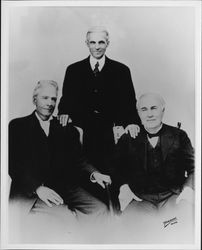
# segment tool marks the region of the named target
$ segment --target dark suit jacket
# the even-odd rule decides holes
[[[125,126],[133,123],[138,124],[140,123],[136,108],[136,98],[129,68],[123,64],[106,57],[105,64],[100,73],[95,77],[90,65],[90,56],[88,58],[70,65],[66,71],[63,87],[62,97],[58,106],[59,114],[69,114],[74,124],[82,128],[83,130],[83,139],[84,149],[91,162],[96,165],[96,167],[105,172],[105,164],[100,160],[112,153],[114,145],[113,125],[121,125]],[[95,112],[99,109],[99,113]]]
[[[95,77],[91,68],[89,57],[88,58],[70,65],[67,69],[63,85],[63,90],[62,97],[60,101],[58,109],[60,114],[69,114],[75,124],[83,128],[88,127],[93,120],[94,110],[94,91],[98,91],[98,96],[100,103],[100,109],[106,123],[108,123],[112,127],[113,123],[125,126],[132,123],[139,123],[139,118],[136,109],[136,98],[129,68],[125,65],[116,61],[110,59],[106,57],[105,64],[101,72],[101,77],[99,86],[96,86],[95,81]]]
[[[79,177],[82,171],[86,171],[90,173],[93,171],[93,167],[86,163],[82,154],[81,146],[79,140],[79,133],[73,126],[69,125],[65,128],[60,125],[56,118],[53,118],[50,122],[50,127],[49,136],[47,137],[42,129],[34,112],[30,115],[25,117],[12,120],[9,125],[9,174],[12,178],[11,193],[10,192],[11,197],[20,194],[29,197],[33,196],[34,191],[42,184],[53,189],[62,196],[65,194],[65,191],[77,185],[79,180]]]
[[[163,173],[161,182],[168,191],[170,190],[178,193],[185,184],[193,187],[194,158],[194,151],[191,145],[191,143],[187,135],[183,130],[163,124],[162,131],[160,137],[160,144],[163,158],[162,167]],[[133,139],[128,135],[123,135],[120,139],[118,143],[113,161],[113,173],[114,181],[119,183],[119,186],[123,184],[128,184],[133,192],[141,197],[141,194],[144,194],[144,190],[148,188],[149,178],[147,167],[147,146],[148,140],[144,128],[141,128],[141,131],[137,138]],[[188,177],[185,177],[185,170]]]

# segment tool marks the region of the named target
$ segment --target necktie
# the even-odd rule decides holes
[[[93,71],[94,75],[97,76],[99,72],[99,67],[98,69],[99,65],[99,63],[98,61],[95,65],[95,67]]]

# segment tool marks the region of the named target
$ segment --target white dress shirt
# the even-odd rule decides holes
[[[159,139],[159,136],[154,136],[156,137],[149,138],[149,136],[147,136],[148,140],[153,148],[155,148]],[[160,127],[158,130],[158,131],[155,132],[157,133],[161,130],[162,126],[162,123]],[[145,130],[149,133],[146,129],[145,127]]]
[[[105,54],[101,59],[97,60],[99,59],[96,59],[92,56],[90,56],[90,64],[93,71],[95,68],[96,63],[98,62],[99,64],[98,68],[100,72],[101,71],[105,63]]]
[[[152,147],[155,148],[157,144],[159,137],[159,136],[154,137],[150,138],[147,136],[148,139]]]
[[[37,118],[39,121],[41,127],[44,131],[47,137],[49,135],[50,121],[51,120],[54,118],[51,116],[50,117],[48,120],[44,121],[43,121],[37,113],[36,111],[35,114]]]

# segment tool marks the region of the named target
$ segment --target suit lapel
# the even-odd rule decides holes
[[[33,112],[30,117],[29,123],[28,125],[29,127],[27,137],[28,135],[28,147],[30,147],[31,157],[30,161],[32,162],[33,168],[42,166],[44,167],[49,164],[44,164],[47,163],[49,161],[48,142],[47,135],[46,137],[45,133],[41,127],[39,122],[35,114],[35,112]]]
[[[92,69],[90,63],[90,56],[88,57],[82,61],[83,65],[82,63],[82,70],[83,80],[85,80],[85,89],[84,87],[83,91],[87,91],[88,93],[89,89],[88,89],[90,86],[90,89],[94,88],[95,84],[94,79],[95,81],[95,77]]]
[[[94,74],[90,64],[90,56],[89,56],[85,59],[84,59],[83,63],[84,61],[84,66],[85,70],[83,71],[87,72],[93,76],[94,76]]]
[[[164,162],[170,149],[174,142],[174,138],[172,134],[169,129],[168,129],[166,125],[163,125],[161,137],[161,145],[163,160]]]
[[[166,158],[168,153],[174,142],[174,138],[172,134],[165,124],[163,124],[161,136],[161,145],[163,160],[164,162]],[[144,156],[144,158],[143,165],[145,170],[147,167],[147,144],[148,142],[147,137],[145,133],[141,133],[138,139],[139,141],[138,146],[139,144],[139,149],[138,151],[140,156]]]
[[[111,69],[110,65],[111,67],[111,62],[109,61],[111,61],[106,55],[105,57],[105,61],[104,65],[102,69],[102,71],[105,71],[109,69],[110,70]]]
[[[65,130],[66,128],[67,127],[62,127],[58,122],[56,117],[52,117],[54,118],[50,121],[49,136],[49,137],[53,137],[53,138],[57,139],[59,134],[61,133],[62,129]]]
[[[35,114],[35,111],[34,111],[31,116],[30,125],[30,134],[31,134],[33,139],[35,139],[42,138],[43,140],[47,140],[43,138],[46,138],[47,138],[47,137],[39,122],[39,121]]]

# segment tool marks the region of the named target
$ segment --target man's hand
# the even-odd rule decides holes
[[[51,202],[57,205],[63,204],[63,199],[53,190],[49,188],[44,186],[41,186],[37,188],[36,193],[40,199],[46,203],[49,207],[53,207],[52,206]]]
[[[191,203],[193,203],[194,199],[194,193],[193,189],[189,187],[185,187],[178,197],[177,196],[176,203],[177,204],[179,204],[180,201],[183,200],[187,201]]]
[[[96,182],[101,186],[104,188],[105,188],[105,183],[110,184],[111,184],[112,181],[111,180],[110,176],[102,174],[98,172],[94,172],[92,175],[92,179],[91,180],[92,182]]]
[[[73,126],[78,130],[79,134],[79,139],[81,144],[83,144],[83,129],[77,126]]]
[[[124,128],[122,127],[124,126],[114,126],[113,129],[115,144],[117,144],[117,143],[120,138],[125,132]]]
[[[70,115],[64,114],[60,115],[58,115],[58,119],[60,122],[60,123],[63,127],[67,125],[67,123],[68,123],[72,122],[71,118],[68,116]]]
[[[140,127],[139,126],[134,124],[132,124],[128,125],[125,129],[125,132],[128,133],[129,132],[131,136],[131,137],[136,138],[138,134],[140,131]]]
[[[118,198],[119,198],[120,206],[121,211],[125,211],[124,210],[133,199],[137,201],[141,201],[143,200],[138,197],[133,193],[128,185],[129,184],[125,184],[120,187],[120,192]]]

